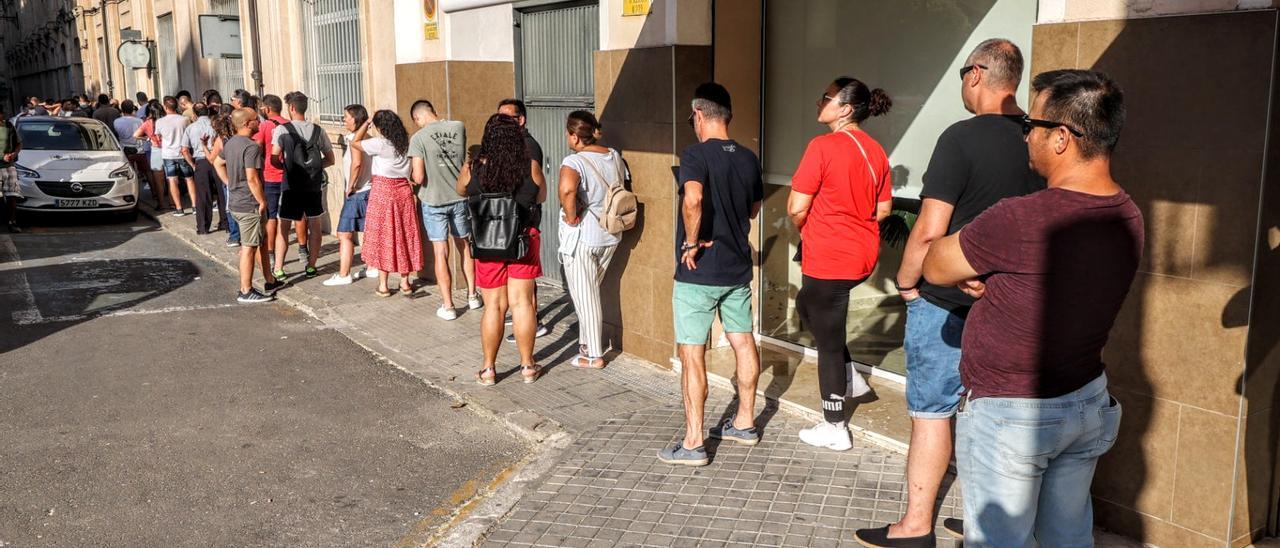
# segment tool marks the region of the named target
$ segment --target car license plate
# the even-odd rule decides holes
[[[59,199],[54,202],[57,208],[79,208],[98,207],[98,200],[94,199]]]

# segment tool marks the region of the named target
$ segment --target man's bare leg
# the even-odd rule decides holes
[[[913,418],[911,439],[908,451],[907,473],[908,503],[906,513],[900,521],[889,526],[890,538],[923,536],[934,531],[934,508],[941,482],[947,470],[952,453],[951,418],[931,419]]]
[[[686,417],[686,431],[682,446],[690,450],[704,445],[704,415],[707,392],[707,381],[705,365],[705,345],[688,345],[680,344],[677,349],[681,360],[682,370],[681,378],[683,399]]]
[[[726,337],[734,351],[736,360],[737,391],[738,405],[733,426],[738,429],[748,429],[754,427],[754,409],[760,371],[760,359],[753,335],[749,333],[726,333]]]

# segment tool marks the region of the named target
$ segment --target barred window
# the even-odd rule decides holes
[[[304,52],[306,56],[305,89],[301,89],[311,100],[310,108],[321,121],[342,121],[344,107],[349,104],[363,103],[362,72],[361,62],[359,0],[301,0],[302,27],[306,33]]]

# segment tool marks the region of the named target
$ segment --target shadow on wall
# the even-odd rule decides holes
[[[1237,539],[1262,525],[1267,511],[1275,461],[1275,435],[1255,431],[1274,427],[1276,365],[1269,367],[1260,386],[1251,377],[1244,392],[1250,404],[1248,425],[1236,418],[1241,409],[1239,381],[1247,358],[1251,369],[1272,352],[1280,319],[1269,310],[1271,337],[1263,340],[1248,318],[1250,284],[1265,141],[1276,12],[1255,12],[1039,26],[1036,30],[1034,71],[1086,67],[1110,74],[1125,89],[1128,120],[1112,162],[1113,174],[1142,210],[1146,223],[1146,243],[1139,271],[1104,352],[1111,391],[1124,407],[1118,442],[1100,462],[1093,488],[1097,524],[1144,541],[1162,544],[1206,543]],[[1228,58],[1233,59],[1210,79],[1190,81],[1184,77],[1185,67]],[[1189,119],[1176,113],[1197,111],[1207,104],[1216,104],[1213,115]],[[1248,448],[1237,446],[1236,431],[1244,426]],[[1233,468],[1245,482],[1233,493]],[[1244,356],[1246,332],[1252,345]],[[1254,409],[1264,412],[1255,425]]]

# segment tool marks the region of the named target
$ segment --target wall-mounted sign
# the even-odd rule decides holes
[[[150,66],[151,60],[151,50],[145,42],[131,40],[122,42],[117,49],[117,55],[120,62],[125,68],[133,69],[146,68]]]
[[[120,30],[120,38],[125,41],[132,40],[142,40],[143,38],[142,32],[140,30],[124,28]]]
[[[651,0],[623,0],[623,16],[646,16],[650,13]]]
[[[437,40],[439,36],[438,8],[436,0],[423,0],[423,11],[424,19],[423,34],[424,40]]]
[[[221,15],[199,15],[198,20],[202,57],[218,59],[242,59],[240,25],[240,20],[238,16]]]

